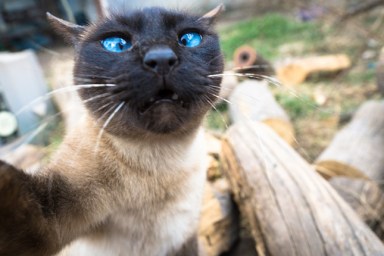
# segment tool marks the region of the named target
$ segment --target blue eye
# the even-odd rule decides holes
[[[202,38],[203,37],[199,34],[195,32],[189,32],[191,33],[186,33],[181,36],[179,40],[179,44],[183,45],[187,47],[195,47],[201,44]]]
[[[132,47],[132,43],[120,37],[109,37],[102,40],[101,39],[101,43],[104,49],[105,49],[108,51],[118,53],[125,51],[131,48]]]

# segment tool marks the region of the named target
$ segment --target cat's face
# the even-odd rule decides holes
[[[99,119],[100,126],[104,125],[106,130],[113,134],[124,136],[136,132],[161,134],[187,132],[198,126],[201,120],[216,99],[219,92],[221,78],[210,78],[211,74],[223,73],[223,59],[220,51],[218,37],[212,28],[212,17],[208,15],[203,17],[168,11],[160,8],[149,8],[141,11],[132,12],[113,16],[88,27],[79,27],[74,26],[70,29],[77,48],[76,62],[74,72],[75,84],[111,84],[111,86],[89,88],[80,90],[80,95],[95,119]]]

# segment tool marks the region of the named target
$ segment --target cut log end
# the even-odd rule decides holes
[[[255,62],[256,64],[257,57],[257,53],[251,46],[245,45],[236,49],[233,56],[235,67],[238,68],[250,66],[254,65]]]

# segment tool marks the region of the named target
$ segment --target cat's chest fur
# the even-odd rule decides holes
[[[196,135],[186,141],[167,142],[166,144],[158,143],[128,143],[118,140],[109,141],[109,147],[117,149],[119,151],[98,149],[102,152],[99,157],[100,163],[95,162],[93,168],[86,168],[83,173],[85,178],[90,175],[105,175],[101,172],[108,171],[112,173],[115,180],[111,180],[102,185],[98,193],[103,193],[111,188],[112,193],[104,197],[105,205],[100,207],[101,209],[110,208],[110,213],[105,219],[101,219],[99,225],[86,235],[74,241],[58,255],[144,255],[167,255],[180,248],[183,242],[192,236],[197,227],[205,177],[205,152],[203,131],[199,131]],[[110,170],[100,168],[105,160],[109,163],[114,163]],[[99,169],[93,169],[98,165]]]

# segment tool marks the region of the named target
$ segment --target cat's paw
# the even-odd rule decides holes
[[[44,237],[44,233],[40,231],[44,229],[42,225],[44,221],[40,205],[36,199],[32,190],[31,181],[31,177],[22,171],[0,160],[0,248],[0,255],[45,255],[40,249],[45,244],[48,239]]]

